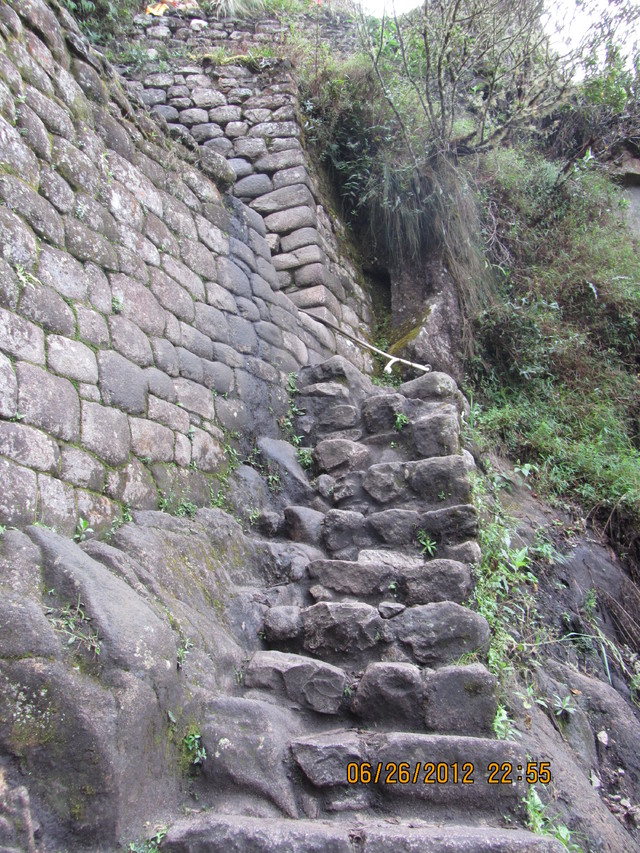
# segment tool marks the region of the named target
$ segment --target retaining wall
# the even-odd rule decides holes
[[[278,420],[287,408],[286,375],[340,350],[362,364],[360,353],[297,307],[305,300],[283,291],[284,266],[275,267],[272,257],[300,222],[274,226],[263,210],[232,197],[228,189],[236,177],[213,145],[192,152],[166,139],[161,126],[133,106],[114,68],[92,49],[65,11],[35,0],[0,4],[0,524],[23,526],[36,520],[70,534],[80,516],[96,529],[121,514],[121,505],[155,508],[159,498],[208,503],[214,473],[226,467],[224,445],[250,442],[255,434],[279,435]],[[294,119],[277,119],[278,98],[269,109],[273,125],[291,123],[291,143],[282,144],[282,134],[261,132],[259,121],[230,145],[253,144],[255,152],[245,162],[304,160]],[[238,74],[218,83],[222,109],[257,110],[255,84]],[[156,89],[180,86],[191,102],[202,93],[211,100],[214,90],[200,67],[183,66]],[[344,293],[334,317],[355,327],[358,297]],[[230,94],[233,87],[249,89],[238,108]],[[269,83],[273,96],[294,96],[276,81]],[[265,181],[297,165],[265,169]],[[319,242],[323,227],[312,217],[305,227],[316,229]],[[233,137],[227,122],[223,138]],[[314,211],[308,195],[305,210]]]

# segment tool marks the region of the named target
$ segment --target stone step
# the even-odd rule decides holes
[[[377,662],[369,665],[352,691],[350,709],[355,716],[369,723],[419,732],[426,729],[432,732],[480,737],[491,736],[498,702],[496,678],[481,664],[445,666],[437,670],[421,669],[413,664],[396,662]]]
[[[355,811],[380,799],[385,810],[403,803],[406,810],[424,815],[427,804],[429,816],[462,813],[473,807],[475,820],[486,819],[502,820],[507,814],[517,819],[523,816],[523,801],[527,787],[525,779],[527,760],[524,750],[514,743],[483,738],[392,732],[372,732],[339,729],[295,739],[291,743],[292,753],[305,778],[319,793],[328,794],[323,807],[343,801],[344,810],[349,810],[349,799]]]
[[[418,546],[417,534],[421,531],[435,543],[433,556],[443,557],[472,562],[477,561],[477,549],[472,549],[474,555],[467,559],[457,545],[477,539],[477,511],[471,503],[420,511],[416,509],[396,508],[386,509],[366,515],[362,512],[353,510],[332,509],[327,512],[323,525],[323,544],[328,553],[335,559],[355,560],[362,549],[380,548],[394,550],[407,549],[413,542],[417,552]],[[334,487],[334,491],[341,487],[338,482]]]
[[[403,566],[398,560],[391,563],[382,559],[364,561],[328,560],[315,560],[307,566],[308,576],[330,592],[332,599],[339,600],[351,598],[377,605],[382,601],[392,599],[409,606],[445,601],[461,603],[467,598],[471,588],[471,573],[468,566],[452,560],[436,559],[425,562],[409,556]]]
[[[469,609],[448,601],[404,608],[396,604],[397,610],[389,612],[390,618],[383,618],[379,610],[363,602],[349,602],[322,601],[304,609],[287,605],[272,607],[265,613],[264,628],[267,642],[287,651],[303,650],[313,656],[341,666],[360,667],[377,660],[405,660],[432,667],[447,665],[467,654],[484,654],[488,651],[490,632],[486,620]]]
[[[436,456],[418,461],[377,463],[369,466],[363,480],[363,489],[379,504],[390,506],[404,505],[409,508],[431,509],[469,503],[471,498],[471,488],[469,476],[469,462],[465,455]],[[371,458],[371,453],[362,454],[362,460],[356,464],[353,453],[354,464],[349,470],[362,469],[366,460]],[[366,451],[364,445],[358,445]],[[319,448],[326,443],[322,442]]]
[[[432,825],[423,820],[384,822],[355,817],[349,822],[338,823],[325,820],[295,820],[234,815],[220,815],[212,810],[199,815],[178,820],[168,831],[162,847],[175,853],[407,853],[562,853],[565,847],[552,838],[536,835],[520,829],[506,829],[482,826]]]
[[[243,685],[248,689],[256,689],[266,690],[278,697],[284,697],[297,706],[323,714],[337,714],[345,703],[345,692],[347,685],[347,677],[343,670],[335,666],[304,656],[273,651],[257,651],[244,669]]]

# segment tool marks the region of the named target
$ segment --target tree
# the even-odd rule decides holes
[[[383,93],[393,111],[410,156],[416,166],[435,154],[464,154],[494,146],[515,131],[541,119],[562,104],[575,87],[576,71],[589,59],[593,73],[610,55],[602,47],[612,44],[622,25],[630,26],[640,15],[638,3],[614,0],[594,18],[597,0],[580,4],[582,20],[589,20],[589,10],[593,20],[581,39],[563,40],[575,25],[575,16],[552,21],[543,0],[426,0],[422,7],[400,18],[393,9],[390,17],[385,14],[377,27],[359,13],[360,32]]]

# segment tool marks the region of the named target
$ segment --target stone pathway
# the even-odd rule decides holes
[[[297,424],[313,448],[318,490],[331,508],[323,510],[294,505],[285,510],[290,537],[327,556],[310,560],[301,579],[270,590],[263,632],[266,649],[254,652],[243,669],[241,697],[216,701],[211,707],[203,737],[215,750],[208,782],[228,791],[254,790],[293,819],[207,814],[175,823],[166,839],[172,850],[439,851],[545,851],[560,849],[555,842],[523,831],[527,755],[515,743],[495,740],[491,729],[497,706],[496,680],[483,664],[490,637],[486,620],[462,605],[472,589],[471,564],[479,556],[469,479],[472,462],[459,446],[461,397],[453,381],[443,374],[428,374],[395,390],[378,388],[343,359],[336,357],[300,372],[295,402],[302,414]]]

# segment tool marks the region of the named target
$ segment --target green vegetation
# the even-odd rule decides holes
[[[89,522],[89,521],[81,517],[78,520],[76,527],[76,532],[73,537],[75,542],[82,542],[86,540],[87,536],[93,533],[94,531]]]
[[[156,853],[160,848],[160,844],[167,834],[169,828],[165,827],[161,827],[149,838],[143,841],[130,842],[126,849],[130,853]]]
[[[512,534],[505,517],[497,494],[491,494],[487,488],[487,481],[475,476],[473,483],[474,500],[480,519],[479,543],[482,550],[482,560],[476,571],[473,606],[487,621],[491,629],[491,642],[488,655],[488,667],[504,684],[516,667],[526,676],[537,664],[530,651],[548,638],[538,624],[535,602],[537,579],[531,570],[531,560],[526,547],[516,549],[512,545]]]
[[[187,637],[181,637],[180,644],[177,651],[177,668],[182,669],[185,663],[187,657],[190,651],[193,647],[193,642]]]
[[[394,427],[396,431],[401,432],[404,426],[408,425],[409,421],[408,417],[404,414],[400,412],[395,414],[395,420]]]
[[[201,733],[199,728],[196,724],[192,724],[189,728],[183,739],[183,750],[184,756],[190,768],[193,768],[203,764],[207,757],[206,750],[201,741]]]
[[[480,452],[497,448],[527,469],[529,483],[547,498],[580,507],[623,549],[636,549],[630,556],[640,559],[640,547],[634,532],[640,519],[640,251],[623,222],[625,199],[609,177],[605,160],[628,149],[636,152],[640,128],[640,61],[627,63],[613,40],[619,18],[633,20],[640,12],[622,3],[565,61],[547,52],[539,5],[519,0],[497,21],[497,8],[449,1],[381,22],[360,17],[361,50],[344,61],[297,33],[292,39],[292,52],[297,53],[307,138],[337,184],[347,220],[383,265],[407,271],[428,257],[441,259],[452,275],[463,316],[462,341],[467,393],[474,398],[473,438]],[[390,327],[389,308],[378,304],[378,333],[390,351],[399,353],[412,329]],[[581,65],[585,75],[582,84],[568,83],[567,70]]]
[[[430,538],[430,537],[424,529],[421,529],[416,532],[416,538],[422,554],[424,556],[434,557],[437,551],[437,545],[436,541]]]
[[[534,833],[550,837],[558,841],[571,853],[582,853],[582,848],[571,840],[571,834],[566,825],[557,823],[548,813],[549,806],[544,804],[537,792],[535,786],[531,786],[524,801],[527,812],[527,825]]]
[[[101,643],[97,630],[91,627],[91,618],[85,612],[85,607],[78,594],[78,601],[74,604],[68,604],[61,608],[47,608],[46,615],[55,631],[66,636],[67,647],[73,647],[74,651],[82,650],[97,658],[101,652]]]
[[[494,305],[478,315],[475,324],[475,355],[469,362],[469,387],[473,389],[475,440],[481,448],[494,447],[528,465],[529,480],[548,496],[579,504],[625,546],[629,529],[640,517],[640,382],[637,372],[640,334],[640,252],[620,219],[621,193],[593,163],[563,176],[561,168],[533,150],[513,149],[493,152],[481,162],[482,193],[487,201],[487,226],[493,234],[492,259],[498,280]]]

